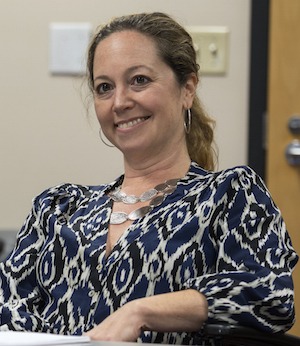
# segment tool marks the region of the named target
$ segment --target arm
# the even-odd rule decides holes
[[[240,168],[231,172],[229,176],[218,181],[218,187],[215,197],[216,206],[211,216],[210,234],[215,244],[216,254],[215,268],[202,276],[189,279],[186,283],[186,288],[194,288],[206,296],[209,306],[208,323],[220,323],[238,324],[269,332],[278,332],[287,330],[292,326],[294,319],[294,299],[292,272],[298,258],[293,248],[280,213],[271,198],[269,193],[260,178],[250,168]]]
[[[43,240],[38,224],[37,210],[38,204],[36,201],[34,206],[23,227],[18,235],[15,248],[12,253],[5,262],[0,263],[0,330],[19,330],[42,331],[48,331],[48,324],[40,318],[37,310],[40,300],[40,296],[36,279],[35,266],[39,248],[42,246]]]
[[[183,331],[188,332],[194,332],[198,331],[207,318],[207,303],[205,297],[200,293],[195,290],[189,289],[181,291],[157,295],[134,300],[124,305],[98,325],[87,333],[93,340],[109,340],[132,341],[136,341],[143,331],[172,332],[174,331],[179,332]]]
[[[45,313],[46,309],[50,310],[54,305],[50,306],[54,299],[44,286],[43,287],[42,276],[47,277],[47,267],[41,266],[41,261],[43,257],[43,251],[53,258],[57,258],[54,252],[50,253],[47,249],[55,236],[55,227],[60,227],[57,221],[57,217],[66,215],[77,207],[76,203],[80,202],[84,193],[81,195],[80,189],[73,188],[69,183],[46,190],[34,200],[32,209],[21,230],[18,235],[15,248],[5,262],[0,264],[0,330],[32,331],[41,332],[57,332],[54,326],[54,322],[59,319],[57,316],[50,318]],[[52,283],[54,290],[57,278],[53,277]],[[63,326],[59,332],[62,332],[63,327],[68,331],[68,326]]]

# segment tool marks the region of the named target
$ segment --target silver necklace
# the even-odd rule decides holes
[[[116,188],[115,190],[110,192],[109,195],[114,202],[122,202],[126,204],[135,204],[141,202],[150,201],[148,206],[144,206],[134,210],[128,214],[125,212],[112,212],[110,219],[110,224],[121,224],[128,220],[134,221],[144,216],[148,213],[155,207],[160,205],[168,195],[175,191],[177,184],[180,179],[171,179],[148,190],[139,196],[132,195],[128,195],[121,191],[120,187]]]
[[[115,191],[113,191],[109,194],[111,198],[112,198],[114,202],[122,202],[126,204],[135,204],[139,202],[143,202],[151,200],[153,197],[157,195],[158,191],[154,188],[151,189],[145,192],[139,196],[132,195],[128,195],[124,192],[121,191],[120,187],[117,187]]]

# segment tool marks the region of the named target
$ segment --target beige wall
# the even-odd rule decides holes
[[[134,12],[158,10],[171,14],[184,25],[227,25],[230,31],[229,68],[226,76],[218,77],[203,77],[199,92],[208,110],[217,120],[217,141],[220,151],[220,168],[246,163],[248,90],[250,0],[113,0],[109,1],[91,0],[0,0],[0,168],[0,228],[18,229],[29,211],[32,198],[47,187],[66,181],[87,184],[95,184],[110,181],[122,172],[122,159],[115,149],[106,148],[99,140],[97,124],[93,121],[88,121],[80,93],[81,80],[69,77],[53,77],[48,72],[48,27],[51,22],[90,22],[94,27],[114,16]]]

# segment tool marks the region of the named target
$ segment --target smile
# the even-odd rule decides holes
[[[148,116],[139,118],[126,122],[117,124],[116,127],[122,129],[126,129],[132,127],[149,119],[150,117],[151,116]]]

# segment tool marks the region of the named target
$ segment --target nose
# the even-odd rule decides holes
[[[116,87],[115,90],[114,94],[113,107],[113,111],[117,113],[120,113],[132,108],[134,104],[132,92],[125,87]]]

